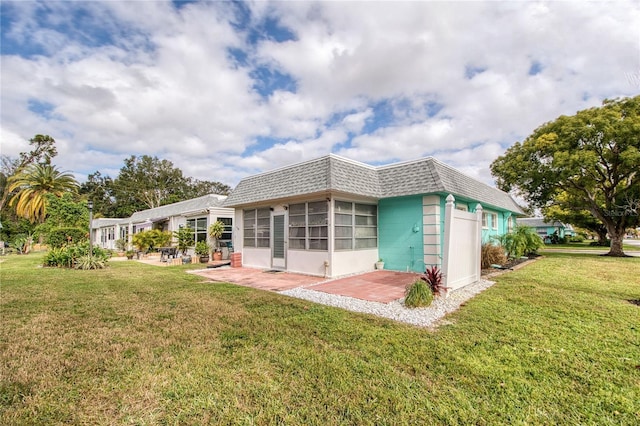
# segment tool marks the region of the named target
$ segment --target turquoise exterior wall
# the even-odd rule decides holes
[[[423,272],[424,268],[422,196],[411,196],[386,199],[380,200],[378,204],[379,256],[385,261],[385,269],[404,271]],[[417,227],[417,232],[413,231]]]
[[[423,195],[392,198],[379,200],[378,205],[378,240],[379,256],[385,262],[385,269],[401,271],[424,272],[426,264],[440,266],[443,247],[446,196],[442,194]],[[489,213],[487,229],[483,229],[483,242],[491,242],[493,236],[504,234],[508,232],[508,219],[512,212],[497,210],[487,206],[483,206],[483,211]],[[465,205],[470,212],[474,212],[478,203],[472,200],[462,199],[455,202]],[[491,213],[495,213],[497,217],[497,229],[494,229]],[[438,234],[440,238],[433,238]],[[427,223],[433,223],[427,227]]]
[[[488,227],[482,230],[482,243],[492,242],[495,236],[506,234],[508,231],[508,217],[512,214],[509,212],[496,210],[483,205],[483,212],[488,214]],[[494,228],[492,212],[497,215],[497,227]],[[470,211],[475,211],[476,202],[470,202]]]

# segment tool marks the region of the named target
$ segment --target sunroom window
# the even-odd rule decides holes
[[[243,243],[245,247],[255,247],[266,248],[270,247],[270,208],[261,208],[259,209],[248,209],[243,211],[243,226],[244,236]]]
[[[289,216],[289,249],[306,250],[328,250],[328,203],[324,201],[292,204],[288,207]]]
[[[335,250],[347,250],[373,248],[377,247],[377,206],[375,205],[336,201],[334,215],[334,227],[335,233],[334,240]]]

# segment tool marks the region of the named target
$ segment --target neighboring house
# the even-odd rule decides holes
[[[577,235],[571,225],[556,221],[547,222],[544,218],[536,217],[530,218],[517,218],[517,224],[534,228],[539,236],[543,239],[545,243],[552,243],[554,238],[553,235],[557,235],[558,238],[571,237]]]
[[[172,232],[187,225],[194,230],[194,241],[205,241],[209,240],[207,232],[209,225],[220,219],[225,225],[226,229],[219,241],[223,247],[223,258],[228,257],[232,237],[234,210],[223,206],[226,196],[214,194],[210,194],[205,196],[141,211],[135,212],[131,217],[122,219],[104,218],[93,220],[93,243],[101,247],[109,249],[115,249],[115,240],[124,239],[131,246],[131,236],[144,230],[155,229]]]
[[[332,277],[372,270],[379,257],[385,261],[385,269],[419,272],[432,265],[442,266],[445,232],[445,200],[450,193],[456,198],[455,209],[475,212],[478,205],[482,206],[482,239],[507,232],[514,225],[514,217],[523,212],[508,194],[482,183],[431,157],[383,166],[375,167],[331,154],[320,158],[245,178],[237,186],[225,202],[225,206],[235,208],[235,223],[234,244],[236,252],[242,251],[242,265]],[[475,240],[479,252],[480,233],[464,237],[456,243],[462,245]],[[466,216],[475,218],[475,213]]]

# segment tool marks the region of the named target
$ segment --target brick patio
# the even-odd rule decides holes
[[[363,300],[387,303],[403,297],[406,285],[412,282],[417,278],[417,274],[391,271],[376,271],[340,278],[328,280],[324,278],[286,272],[277,272],[244,267],[240,268],[222,268],[192,271],[191,272],[214,282],[226,282],[259,289],[277,292],[299,287],[304,287],[310,290],[351,297]]]

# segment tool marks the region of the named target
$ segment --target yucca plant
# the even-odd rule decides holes
[[[84,255],[76,259],[75,268],[78,269],[85,270],[102,269],[106,267],[106,263],[104,259],[94,256]]]

